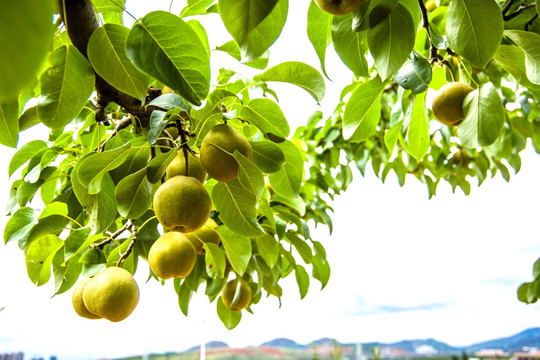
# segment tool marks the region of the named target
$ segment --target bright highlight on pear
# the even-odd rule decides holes
[[[118,322],[124,320],[133,312],[137,305],[139,300],[139,288],[132,275],[125,269],[118,267],[107,267],[92,278],[82,280],[73,291],[72,300],[73,307],[77,314],[84,318],[95,319],[104,318],[113,322]]]
[[[464,118],[463,107],[463,102],[465,98],[470,92],[474,90],[472,87],[466,84],[458,82],[450,82],[441,87],[437,92],[433,99],[432,108],[433,113],[437,120],[448,126],[458,126]]]
[[[178,175],[171,178],[161,185],[156,192],[153,199],[153,206],[155,214],[159,222],[167,229],[171,231],[186,232],[191,232],[196,230],[203,226],[209,218],[212,207],[210,196],[204,187],[196,178]]]
[[[196,261],[197,255],[194,247],[191,242],[184,234],[177,232],[167,232],[155,241],[148,254],[148,262],[153,272],[159,277],[163,279],[167,279],[175,277],[182,278],[186,277],[193,269]]]
[[[253,153],[251,145],[248,140],[232,127],[226,124],[219,124],[212,128],[205,137],[200,148],[200,159],[203,167],[211,177],[221,182],[228,182],[238,178],[238,173],[239,165],[236,159],[233,155],[234,151],[237,150],[248,159],[252,161]]]

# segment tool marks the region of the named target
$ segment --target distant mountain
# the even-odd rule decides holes
[[[465,347],[454,347],[434,339],[421,339],[407,340],[391,343],[374,342],[366,343],[362,343],[365,352],[369,352],[372,347],[394,348],[406,351],[411,354],[415,353],[417,348],[425,345],[433,347],[438,353],[449,354],[457,354],[464,351],[471,354],[483,349],[500,349],[510,353],[522,351],[523,347],[536,347],[540,348],[540,327],[538,328],[530,328],[512,336],[492,340],[473,344]],[[279,338],[261,344],[260,346],[267,346],[291,349],[311,349],[314,342],[317,347],[328,346],[333,346],[335,339],[325,338],[320,339],[308,344],[299,344],[290,339],[284,338]],[[339,343],[343,347],[356,345],[352,344]]]
[[[524,346],[540,348],[540,327],[536,328],[530,328],[512,336],[483,342],[471,345],[465,348],[466,351],[472,353],[484,349],[501,349],[511,353],[513,352],[522,351]]]
[[[207,342],[205,345],[206,350],[212,349],[223,348],[229,348],[229,345],[224,342],[220,341],[209,341],[211,342]],[[200,349],[200,345],[196,346],[194,346],[190,348],[187,350],[185,351],[193,351],[198,350]]]
[[[264,343],[259,346],[260,347],[266,347],[264,346],[271,347],[285,348],[294,349],[302,349],[306,347],[303,345],[301,345],[290,339],[286,338],[277,338],[270,341]]]

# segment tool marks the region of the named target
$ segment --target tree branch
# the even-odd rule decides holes
[[[125,224],[129,224],[129,229],[132,234],[132,238],[126,250],[121,256],[117,262],[116,266],[120,266],[120,265],[131,253],[138,239],[138,234],[134,223],[131,219]]]
[[[93,6],[90,0],[59,0],[62,17],[72,44],[87,58],[87,48],[90,37],[99,25]],[[100,76],[96,72],[95,77],[95,87],[98,94],[98,102],[100,107],[105,108],[111,101],[123,107],[128,112],[139,119],[142,126],[148,126],[151,113],[154,108],[145,108],[141,101],[120,91],[108,83]],[[106,120],[101,112],[97,112],[96,119],[99,122]]]
[[[435,46],[433,42],[433,41],[429,27],[429,22],[427,10],[423,1],[424,0],[418,0],[419,5],[422,15],[423,22],[423,26],[426,30],[429,42],[430,42],[430,57],[429,61],[430,63],[434,63],[438,58],[439,60],[438,50]]]
[[[519,6],[517,10],[509,15],[505,15],[507,14],[503,12],[503,19],[504,21],[508,21],[519,15],[524,11],[530,8],[532,8],[536,6],[536,3],[530,3],[528,4],[523,4]]]

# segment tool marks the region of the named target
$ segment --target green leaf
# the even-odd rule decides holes
[[[125,5],[125,0],[92,0],[92,3],[98,13],[115,12],[121,13],[124,11]]]
[[[263,259],[267,265],[272,269],[277,263],[279,255],[279,249],[278,244],[275,238],[268,234],[266,234],[261,237],[255,239],[257,245],[258,253]]]
[[[13,173],[43,149],[47,148],[47,144],[41,140],[33,140],[23,145],[13,156],[10,161],[8,168],[8,175],[11,177]]]
[[[273,173],[279,171],[281,167],[285,162],[285,156],[283,152],[280,147],[276,144],[270,141],[254,141],[250,142],[252,147],[253,153],[253,163],[257,165],[262,172],[267,173]]]
[[[30,279],[35,285],[40,286],[48,282],[51,274],[51,265],[53,258],[57,251],[61,249],[63,245],[63,241],[58,236],[51,234],[42,236],[31,244],[26,252],[26,262],[27,272]]]
[[[85,252],[79,259],[79,263],[83,264],[82,271],[82,276],[90,277],[96,274],[101,270],[106,267],[107,259],[103,251],[97,248],[92,248]]]
[[[274,203],[275,202],[277,202],[285,205],[289,207],[295,211],[299,216],[305,216],[306,206],[304,202],[300,196],[298,196],[294,198],[287,197],[277,194],[276,194],[271,197],[270,201]]]
[[[260,169],[252,162],[236,149],[233,154],[239,165],[238,175],[238,179],[241,185],[247,190],[252,193],[255,198],[256,203],[258,203],[261,197],[265,187],[265,182],[264,177]]]
[[[68,214],[68,207],[66,203],[60,202],[53,202],[49,204],[42,210],[40,215],[38,219],[42,219],[46,217],[54,215],[58,215],[67,216]]]
[[[272,187],[277,193],[287,197],[296,197],[299,193],[303,181],[304,161],[302,154],[298,148],[291,142],[287,140],[282,143],[278,144],[282,150],[285,156],[285,163],[279,171],[269,174],[268,178]]]
[[[222,45],[217,47],[216,46],[216,50],[223,51],[227,53],[238,61],[242,60],[241,59],[241,55],[240,50],[237,44],[234,40],[232,40]],[[245,63],[245,65],[261,70],[266,68],[268,64],[269,56],[269,51],[265,51],[260,57],[249,62]]]
[[[69,261],[84,250],[94,242],[101,239],[101,234],[98,234],[91,236],[91,228],[88,226],[73,230],[65,240],[64,253],[64,260]]]
[[[149,182],[153,184],[158,183],[162,179],[166,172],[167,167],[177,155],[177,152],[173,151],[168,151],[170,152],[160,154],[155,157],[148,163],[147,170],[147,178]]]
[[[2,10],[0,14],[0,54],[0,83],[0,103],[9,103],[17,101],[20,92],[25,88],[32,85],[49,49],[55,29],[52,22],[55,11],[56,1],[52,0],[35,1],[29,0],[22,0],[11,3],[3,3]]]
[[[309,276],[307,272],[303,266],[299,265],[298,264],[295,268],[295,276],[299,289],[300,294],[300,298],[303,299],[307,294],[309,287],[310,279],[309,281]]]
[[[410,114],[410,118],[406,136],[407,152],[419,161],[426,155],[430,145],[429,126],[429,120],[427,116],[425,104],[426,94],[425,92],[415,96],[413,101],[412,110]]]
[[[7,222],[4,231],[4,241],[7,245],[7,243],[12,242],[25,243],[28,236],[33,227],[38,223],[39,216],[40,214],[40,210],[34,209],[27,207],[21,207],[13,214]]]
[[[180,17],[187,17],[197,15],[206,14],[207,12],[207,8],[214,3],[214,0],[188,0],[187,3],[188,5],[186,6],[181,10]]]
[[[167,110],[177,109],[181,109],[188,112],[189,108],[185,103],[182,98],[178,95],[173,93],[167,93],[169,94],[164,94],[151,101],[148,105],[151,106],[155,106]]]
[[[465,118],[458,128],[458,135],[464,146],[471,148],[490,145],[496,141],[501,133],[505,120],[505,110],[501,99],[496,89],[492,83],[486,83],[479,88],[468,94],[464,101],[463,107]]]
[[[218,183],[212,188],[211,196],[213,204],[220,214],[220,218],[228,228],[239,235],[254,236],[260,236],[265,233],[257,221],[257,211],[256,207],[257,203],[255,196],[243,187],[237,179],[226,183]]]
[[[261,56],[274,42],[279,36],[286,20],[288,7],[288,0],[219,0],[218,5],[220,15],[225,26],[240,48],[241,56],[243,62],[249,62],[254,60]]]
[[[500,45],[496,53],[493,58],[497,64],[501,66],[504,70],[508,72],[521,84],[527,86],[535,86],[530,81],[527,76],[527,68],[525,62],[525,54],[523,50],[517,46],[511,45]]]
[[[313,277],[321,282],[322,287],[320,288],[322,289],[326,286],[329,280],[331,271],[330,272],[330,267],[326,259],[320,256],[315,256],[312,261],[313,271]]]
[[[62,252],[58,251],[53,258],[52,263],[53,267],[53,271],[55,282],[55,295],[63,293],[70,289],[77,281],[82,270],[82,264],[77,261],[77,259],[68,262],[64,262],[64,257]]]
[[[144,168],[128,176],[121,180],[116,187],[115,195],[118,211],[121,216],[125,218],[134,219],[138,218],[144,214],[148,210],[151,205],[152,197],[152,184],[147,180],[146,169]]]
[[[367,42],[366,32],[354,32],[352,28],[352,18],[347,16],[334,16],[332,24],[332,38],[334,49],[342,61],[357,77],[369,75],[369,66],[365,57],[365,55],[368,49]]]
[[[301,256],[305,263],[311,263],[313,258],[313,254],[311,249],[307,242],[294,234],[290,232],[287,232],[286,237],[291,243]]]
[[[265,98],[257,98],[259,99],[254,99],[242,108],[240,115],[255,125],[264,133],[270,137],[274,136],[280,138],[285,138],[289,136],[290,132],[289,125],[280,107],[272,100]]]
[[[540,85],[540,35],[532,32],[516,30],[507,30],[503,33],[507,36],[523,50],[525,54],[525,61],[527,78],[534,84]]]
[[[41,75],[41,95],[37,107],[37,111],[41,122],[52,129],[57,129],[62,128],[74,119],[80,112],[87,102],[94,89],[95,76],[93,71],[85,57],[73,46],[66,45],[57,49],[50,55],[49,59],[50,67]]]
[[[428,60],[420,56],[415,52],[413,51],[412,60],[406,62],[395,75],[394,79],[399,85],[405,89],[409,89],[414,94],[418,94],[426,91],[432,78],[432,72],[431,65]]]
[[[446,26],[446,30],[448,41],[452,50],[465,58],[474,66],[478,68],[485,68],[495,53],[502,39],[504,24],[502,13],[496,1],[492,0],[455,0],[450,2],[447,13]]]
[[[223,303],[223,302],[220,296],[217,301],[217,312],[218,316],[227,329],[230,330],[234,329],[240,322],[242,317],[242,311],[236,311],[228,309]]]
[[[533,270],[532,272],[534,280],[536,280],[540,279],[540,258],[536,260],[533,266]]]
[[[237,274],[242,275],[245,273],[252,254],[251,242],[249,238],[244,236],[239,235],[225,226],[217,226],[215,229],[222,238],[222,242],[228,258],[233,268]]]
[[[328,77],[325,67],[326,50],[332,40],[331,34],[332,22],[332,15],[326,12],[320,10],[315,2],[311,1],[308,11],[307,30],[308,37],[315,50],[320,62],[323,73]]]
[[[178,292],[178,300],[179,306],[183,314],[186,316],[188,315],[189,304],[193,294],[193,291],[184,283],[179,287]]]
[[[289,83],[298,86],[306,91],[318,102],[322,100],[325,94],[325,84],[324,79],[318,71],[309,65],[301,62],[293,61],[288,61],[279,64],[265,71],[261,76],[261,80],[267,82],[272,82],[272,81]]]
[[[154,110],[151,115],[150,120],[150,128],[148,134],[148,142],[150,145],[154,145],[158,139],[168,123],[169,119],[166,112],[158,110]]]
[[[129,58],[138,69],[165,84],[192,103],[199,106],[208,94],[210,85],[210,66],[209,57],[205,48],[196,32],[188,24],[178,17],[165,11],[155,11],[149,13],[132,27],[127,39],[127,54]]]
[[[350,98],[345,107],[343,118],[343,135],[346,140],[357,142],[363,141],[372,135],[375,131],[381,115],[381,109],[380,98],[385,84],[378,78],[361,83],[352,93]]]
[[[389,14],[385,7],[379,6],[375,7],[370,16],[370,24],[374,22],[373,18],[377,18],[376,25],[367,30],[367,39],[370,51],[375,61],[375,65],[379,74],[384,81],[394,75],[408,58],[414,46],[416,32],[414,26],[414,21],[409,11],[403,5],[398,4]]]
[[[83,186],[88,188],[88,194],[98,194],[102,185],[102,181],[105,174],[121,165],[127,158],[131,146],[130,142],[123,145],[115,149],[97,153],[95,153],[81,160],[77,172],[78,180]]]
[[[149,77],[138,70],[127,57],[126,48],[126,41],[130,30],[120,25],[112,24],[105,24],[101,27],[98,27],[93,33],[88,43],[88,58],[95,71],[107,82],[119,90],[138,99],[143,103],[146,96],[148,84],[150,83]]]
[[[217,278],[223,278],[225,273],[226,263],[225,253],[222,248],[212,243],[204,243],[203,247],[205,251],[205,257],[206,271],[209,276],[214,279]]]
[[[17,100],[13,101],[13,102],[4,104],[0,103],[0,125],[2,129],[2,132],[0,132],[0,144],[10,147],[15,148],[17,145],[18,140],[19,124],[19,105]]]
[[[86,210],[90,213],[90,224],[92,228],[92,233],[96,234],[107,230],[112,224],[116,218],[117,211],[117,207],[115,199],[115,186],[109,174],[105,174],[102,180],[101,189],[99,193],[95,195],[90,195],[88,199],[89,205]]]

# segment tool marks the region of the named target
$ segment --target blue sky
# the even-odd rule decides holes
[[[64,359],[109,357],[140,353],[184,350],[203,341],[222,340],[233,346],[257,345],[277,337],[288,337],[300,343],[308,343],[317,338],[330,337],[345,342],[391,341],[431,337],[457,346],[509,335],[540,324],[540,306],[519,303],[515,295],[517,287],[521,282],[530,280],[532,264],[540,254],[536,207],[540,198],[540,157],[530,151],[523,156],[523,169],[508,184],[498,177],[473,190],[470,196],[451,193],[449,185],[440,184],[437,197],[428,201],[425,186],[410,178],[402,189],[391,174],[384,185],[369,171],[364,179],[356,172],[354,183],[344,196],[338,197],[335,203],[334,232],[330,237],[326,228],[313,229],[313,235],[325,244],[332,269],[331,281],[325,290],[319,292],[319,284],[314,281],[307,297],[300,301],[294,278],[287,279],[281,309],[277,300],[271,299],[253,308],[255,315],[245,313],[241,324],[234,331],[227,331],[216,316],[214,304],[201,294],[194,297],[188,319],[181,314],[170,280],[163,287],[154,281],[146,283],[147,272],[143,264],[136,276],[141,290],[141,301],[132,316],[120,323],[82,319],[72,311],[71,292],[51,298],[53,292],[52,283],[36,289],[26,275],[23,254],[12,244],[0,247],[0,306],[6,306],[0,314],[0,352],[24,350],[28,357],[58,354]],[[287,92],[280,103],[289,121],[298,126],[315,110],[320,109],[330,115],[342,87],[352,76],[329,50],[327,70],[334,82],[328,82],[327,95],[320,108],[306,92],[286,85],[274,85],[278,90]],[[291,1],[289,18],[285,30],[288,36],[280,39],[271,50],[271,63],[283,60],[302,60],[318,68],[318,61],[305,35],[307,1]],[[127,5],[138,18],[151,8],[169,9],[169,1],[128,1]],[[3,171],[0,205],[5,204],[8,196],[7,164],[12,151],[4,148],[0,166]],[[229,40],[220,29],[210,34],[214,46]],[[212,54],[215,62],[227,61],[227,55]],[[30,132],[21,140],[32,138]]]

